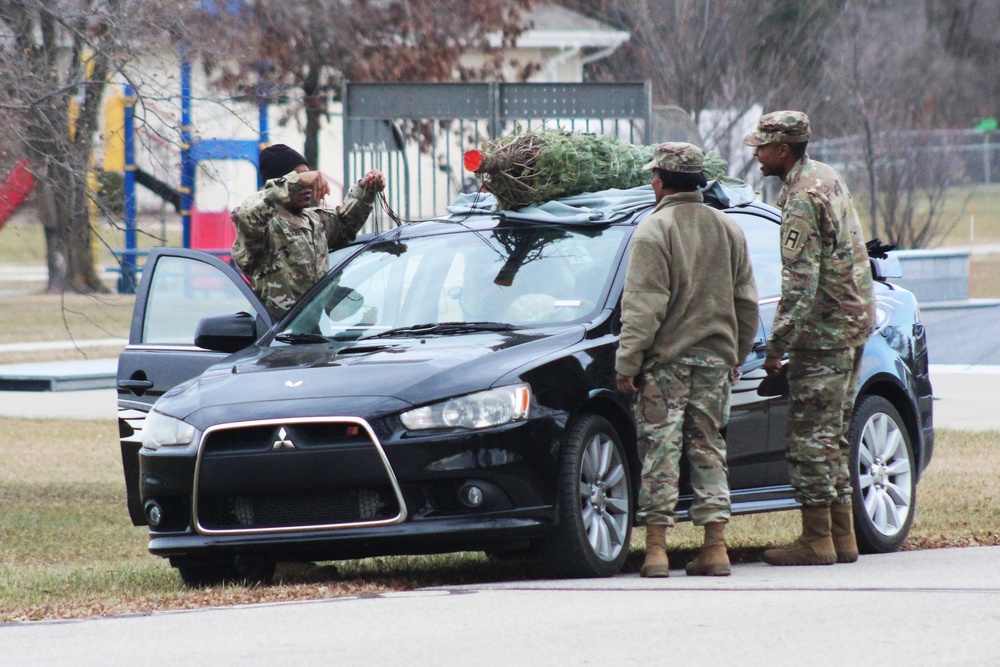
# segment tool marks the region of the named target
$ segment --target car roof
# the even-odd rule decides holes
[[[625,190],[613,189],[592,193],[586,193],[510,211],[499,211],[495,196],[487,192],[460,194],[447,209],[450,215],[412,223],[382,235],[391,235],[394,239],[437,234],[457,231],[457,227],[475,231],[491,229],[505,223],[551,226],[586,227],[637,223],[656,204],[652,186],[646,185]],[[731,185],[712,180],[704,191],[706,203],[716,208],[733,212],[744,212],[778,220],[780,216],[773,207],[755,201],[756,195],[748,184]]]

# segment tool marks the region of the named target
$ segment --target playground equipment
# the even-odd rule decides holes
[[[181,189],[182,245],[186,248],[192,247],[192,241],[199,248],[217,251],[220,255],[229,250],[219,247],[220,230],[229,230],[230,225],[227,212],[199,212],[194,209],[196,176],[198,164],[203,161],[244,160],[249,162],[257,169],[260,151],[269,141],[268,106],[263,102],[258,103],[258,139],[195,139],[193,132],[190,60],[182,56],[180,68],[181,77]],[[125,248],[119,255],[121,274],[118,283],[118,293],[134,293],[137,285],[138,257],[146,254],[136,248],[136,207],[135,190],[138,172],[135,162],[135,127],[134,110],[136,99],[134,89],[126,86],[124,122],[124,184]],[[145,174],[146,186],[151,177]]]
[[[28,168],[28,163],[25,158],[18,162],[0,185],[0,229],[2,229],[8,218],[22,205],[34,186],[35,180]]]

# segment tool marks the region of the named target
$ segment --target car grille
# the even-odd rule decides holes
[[[303,527],[391,519],[399,513],[399,506],[389,487],[381,489],[356,488],[321,492],[259,495],[221,495],[203,496],[199,501],[199,522],[205,528],[211,530],[258,528]]]
[[[386,464],[380,445],[364,422],[347,418],[274,421],[216,426],[207,430],[201,443],[195,492],[197,528],[204,533],[255,532],[275,532],[293,530],[322,530],[399,522],[406,518],[405,507],[393,474]]]

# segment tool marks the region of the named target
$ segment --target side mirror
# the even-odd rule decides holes
[[[902,278],[902,267],[898,258],[894,255],[889,255],[884,258],[869,258],[874,279],[882,281],[892,278]]]
[[[210,350],[228,353],[236,352],[253,344],[258,338],[254,316],[245,312],[238,312],[204,318],[200,320],[196,329],[195,344],[199,347]]]

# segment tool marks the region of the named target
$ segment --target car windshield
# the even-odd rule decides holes
[[[286,327],[277,340],[288,343],[315,342],[315,337],[294,334],[316,334],[333,338],[361,338],[410,334],[459,332],[583,321],[600,307],[630,228],[618,226],[573,228],[556,226],[520,225],[477,231],[464,228],[457,232],[374,242],[337,271]]]

